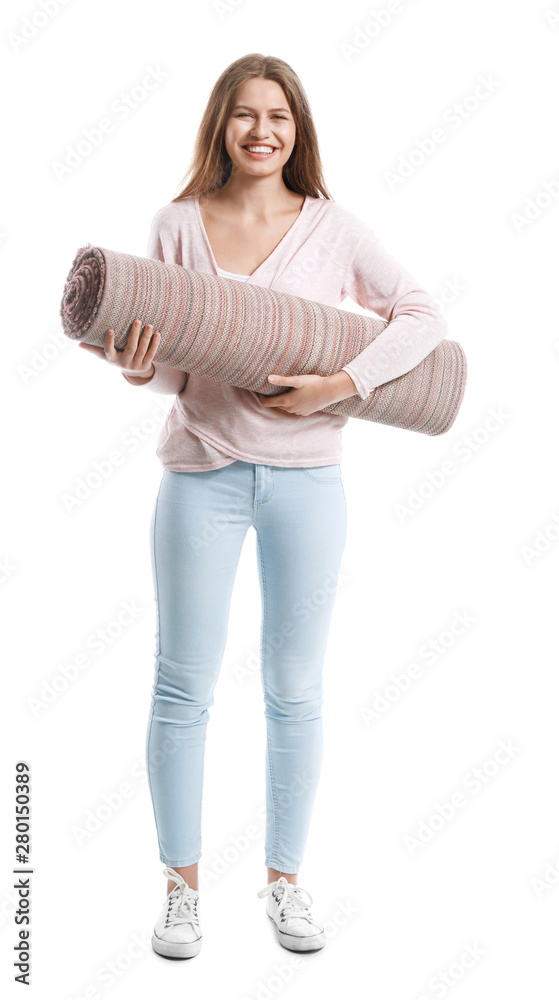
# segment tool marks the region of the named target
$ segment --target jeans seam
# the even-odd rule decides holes
[[[313,467],[300,467],[304,475],[313,482],[322,485],[333,485],[340,484],[342,480],[341,477],[341,470],[338,474],[338,478],[326,479],[314,478],[309,470]],[[334,467],[339,468],[339,464]]]
[[[272,466],[267,466],[270,470],[271,490],[269,495],[266,499],[262,501],[258,501],[256,498],[256,489],[255,492],[253,507],[253,511],[256,512],[259,507],[264,505],[270,501],[274,497],[275,484]],[[259,474],[255,471],[255,477]],[[256,462],[255,465],[256,468]]]
[[[198,856],[192,858],[177,862],[171,862],[166,860],[166,858],[161,856],[162,852],[160,852],[160,857],[161,862],[169,866],[174,868],[181,867],[185,867],[198,862],[201,858],[201,852],[196,852]]]
[[[267,592],[263,553],[259,535],[257,531],[257,543],[260,556],[260,560],[262,580],[263,600],[261,642],[261,666],[263,681],[264,698],[266,701],[267,689],[267,683],[264,652],[265,646],[267,619]],[[266,740],[267,745],[268,767],[273,809],[274,847],[272,851],[272,855],[276,854],[279,837],[277,805],[275,790],[269,729],[268,722],[266,722],[267,735]]]
[[[159,845],[160,854],[162,853],[159,827],[157,821],[157,812],[155,808],[155,800],[151,780],[149,760],[149,752],[153,727],[153,718],[155,705],[154,690],[157,683],[159,672],[159,658],[161,651],[161,643],[159,613],[159,593],[155,537],[156,539],[156,528],[159,498],[165,476],[163,475],[159,485],[155,506],[153,525],[153,555],[155,584],[157,626],[157,645],[156,654],[157,667],[155,676],[152,687],[152,700],[150,712],[146,750],[146,761],[150,794],[152,801],[157,837]]]

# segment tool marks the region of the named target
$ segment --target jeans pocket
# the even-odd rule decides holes
[[[311,467],[301,467],[304,474],[310,479],[317,483],[330,484],[337,484],[341,483],[341,469],[339,464],[326,465]]]

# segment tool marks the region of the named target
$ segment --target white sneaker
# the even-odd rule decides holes
[[[267,915],[275,922],[278,939],[285,948],[295,951],[312,951],[322,948],[326,942],[324,928],[313,918],[308,905],[303,902],[303,893],[311,904],[313,901],[309,893],[300,886],[291,884],[283,875],[277,880],[272,882],[256,893],[260,897],[268,896],[266,906]]]
[[[154,951],[166,957],[187,958],[192,957],[199,953],[202,943],[202,937],[198,914],[199,893],[188,885],[179,873],[165,865],[163,871],[167,878],[174,880],[178,884],[169,894],[155,925],[151,941]]]

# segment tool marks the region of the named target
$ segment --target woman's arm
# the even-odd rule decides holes
[[[411,273],[382,246],[374,231],[368,227],[359,241],[343,282],[342,296],[348,295],[362,307],[373,311],[388,322],[387,327],[353,361],[342,368],[352,379],[361,398],[366,398],[374,388],[409,371],[422,361],[448,334],[448,326],[431,295],[421,287]]]
[[[140,378],[122,373],[123,377],[132,385],[144,385],[151,390],[163,394],[179,394],[185,388],[188,378],[188,374],[180,370],[153,360],[154,373],[151,378]]]
[[[356,249],[343,281],[342,296],[348,295],[363,308],[372,310],[389,324],[354,360],[332,375],[323,377],[315,375],[284,377],[269,377],[269,381],[292,388],[288,392],[269,397],[259,396],[263,407],[274,407],[300,415],[307,415],[330,404],[356,394],[365,400],[374,388],[409,371],[422,361],[448,334],[447,324],[432,298],[417,282],[410,272],[383,248],[373,230],[365,226],[365,231],[358,239]]]

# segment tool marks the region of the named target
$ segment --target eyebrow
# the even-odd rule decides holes
[[[246,108],[251,111],[256,109],[254,109],[247,105],[236,105],[232,110],[234,111],[240,108]],[[289,113],[290,113],[288,109],[284,108],[272,108],[267,110],[272,111],[283,111]]]

